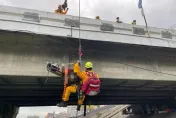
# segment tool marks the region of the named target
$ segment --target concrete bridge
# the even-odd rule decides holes
[[[176,68],[175,39],[176,39],[174,31],[155,28],[149,28],[150,38],[148,36],[144,26],[134,26],[127,24],[121,24],[105,21],[99,21],[85,18],[81,18],[81,33],[83,52],[83,63],[90,60],[94,65],[94,71],[97,72],[102,80],[102,86],[100,95],[94,98],[90,98],[92,104],[143,104],[147,103],[154,104],[160,103],[167,104],[175,104],[176,88],[176,71],[175,73]],[[49,80],[46,84],[45,82],[47,75],[46,66],[46,62],[57,62],[62,63],[75,62],[78,58],[78,42],[79,32],[78,27],[79,25],[78,18],[73,16],[66,16],[50,13],[32,10],[17,8],[0,6],[0,101],[0,105],[12,110],[11,114],[17,111],[15,106],[46,106],[54,105],[61,100],[61,98],[63,87],[63,78],[60,78],[51,74],[49,76]],[[70,104],[76,104],[76,96],[73,95],[70,100]],[[88,99],[85,103],[89,103]]]

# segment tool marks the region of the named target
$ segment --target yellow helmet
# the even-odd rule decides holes
[[[93,64],[90,62],[88,62],[85,64],[85,68],[93,68]]]

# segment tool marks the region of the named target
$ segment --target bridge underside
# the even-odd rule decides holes
[[[145,103],[152,104],[175,104],[176,88],[176,84],[174,85],[172,81],[158,81],[136,80],[126,80],[120,79],[120,78],[116,80],[108,78],[102,78],[102,82],[101,93],[96,97],[88,98],[86,101],[87,104],[101,105],[105,105],[128,104],[147,104]],[[50,77],[48,82],[46,83],[45,84],[46,77],[35,77],[15,76],[5,76],[0,78],[0,93],[1,97],[0,100],[0,104],[13,104],[19,106],[52,106],[61,101],[61,99],[63,88],[63,79],[61,78]],[[76,105],[77,101],[77,97],[73,94],[70,99],[69,104],[72,105]]]
[[[100,76],[103,81],[101,89],[101,93],[97,96],[86,101],[87,105],[91,99],[91,104],[111,105],[112,104],[131,104],[156,103],[175,104],[176,88],[176,83],[175,79],[176,73],[176,58],[175,49],[152,47],[133,45],[121,44],[106,42],[91,41],[87,40],[82,40],[83,52],[83,62],[88,61],[92,61],[94,64],[94,69]],[[49,36],[26,33],[14,32],[0,31],[0,100],[0,104],[13,104],[19,106],[48,106],[55,105],[62,100],[61,99],[63,88],[63,79],[51,75],[48,82],[45,85],[46,75],[47,75],[46,66],[46,61],[66,63],[67,62],[75,62],[78,58],[78,41],[77,39]],[[77,99],[76,95],[72,95],[69,104],[71,105],[76,104]]]

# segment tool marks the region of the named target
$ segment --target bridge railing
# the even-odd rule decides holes
[[[150,45],[164,47],[176,47],[175,40],[176,42],[176,34],[172,30],[159,28],[149,27],[150,39],[148,36],[145,26],[134,25],[123,23],[119,23],[108,21],[102,20],[98,20],[87,18],[82,17],[81,19],[81,23],[80,24],[77,16],[63,15],[56,14],[47,12],[28,9],[19,8],[3,6],[0,6],[0,20],[2,26],[1,29],[4,30],[28,31],[28,30],[35,33],[42,34],[47,34],[61,36],[70,36],[70,32],[73,32],[72,33],[71,37],[78,38],[79,34],[78,29],[80,25],[81,31],[81,38],[86,39],[97,40],[112,41],[124,43],[128,43],[146,45]],[[18,28],[14,25],[10,25],[10,23],[18,23]],[[94,35],[88,35],[93,33],[97,34],[96,35],[96,39]],[[8,22],[9,25],[5,25],[5,22]],[[27,27],[23,27],[27,25],[27,24],[31,25]],[[111,37],[110,39],[107,37]]]

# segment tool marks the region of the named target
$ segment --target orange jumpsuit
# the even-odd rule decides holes
[[[82,71],[78,63],[77,62],[74,66],[74,72],[78,74],[77,75],[81,80],[83,84],[87,79],[88,78],[85,71]],[[65,94],[62,99],[64,100],[62,101],[68,101],[69,99],[70,94],[72,93],[76,93],[77,87],[77,85],[75,84],[72,85],[67,87],[65,93]],[[83,104],[85,97],[85,96],[84,94],[82,98],[78,100],[78,104],[81,105]],[[98,79],[98,74],[97,77]],[[90,70],[89,72],[91,72]]]
[[[56,12],[54,13],[65,14],[66,14],[68,10],[66,10],[64,11],[63,9],[61,13],[58,9],[54,11]]]

